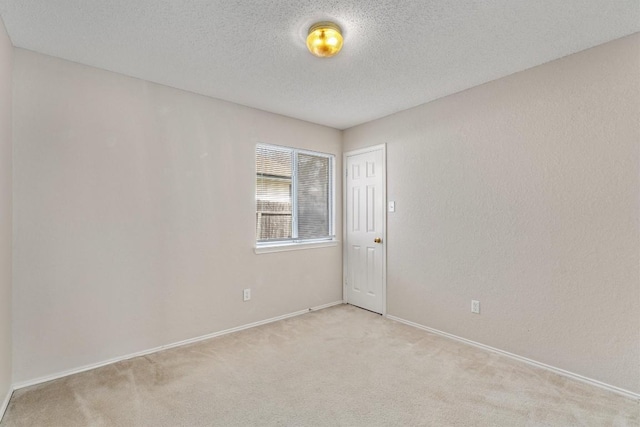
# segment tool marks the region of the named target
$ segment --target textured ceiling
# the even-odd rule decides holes
[[[0,12],[15,46],[273,112],[342,129],[381,117],[635,32],[640,31],[640,0],[252,0],[0,0]],[[307,29],[315,21],[328,19],[336,22],[344,28],[345,46],[337,57],[323,60],[310,56],[304,44]]]

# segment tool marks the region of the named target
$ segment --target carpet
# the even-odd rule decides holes
[[[15,391],[0,426],[413,426],[640,426],[640,408],[637,401],[499,355],[414,328],[348,305],[341,305],[193,344],[140,357]]]

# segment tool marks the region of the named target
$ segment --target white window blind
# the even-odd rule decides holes
[[[258,244],[293,243],[320,240],[329,240],[334,238],[333,209],[334,200],[333,175],[334,159],[333,155],[271,145],[259,144],[256,148],[256,240]]]

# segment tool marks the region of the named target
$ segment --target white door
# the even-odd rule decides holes
[[[345,298],[348,303],[382,314],[386,314],[384,281],[385,240],[385,146],[376,146],[369,149],[359,150],[345,154],[346,173],[345,178],[345,269]]]

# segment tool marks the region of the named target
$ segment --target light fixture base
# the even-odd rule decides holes
[[[342,35],[342,31],[340,27],[336,24],[332,22],[328,21],[323,21],[314,24],[309,28],[308,35],[310,35],[316,30],[322,28],[327,28],[332,29],[336,31]]]

